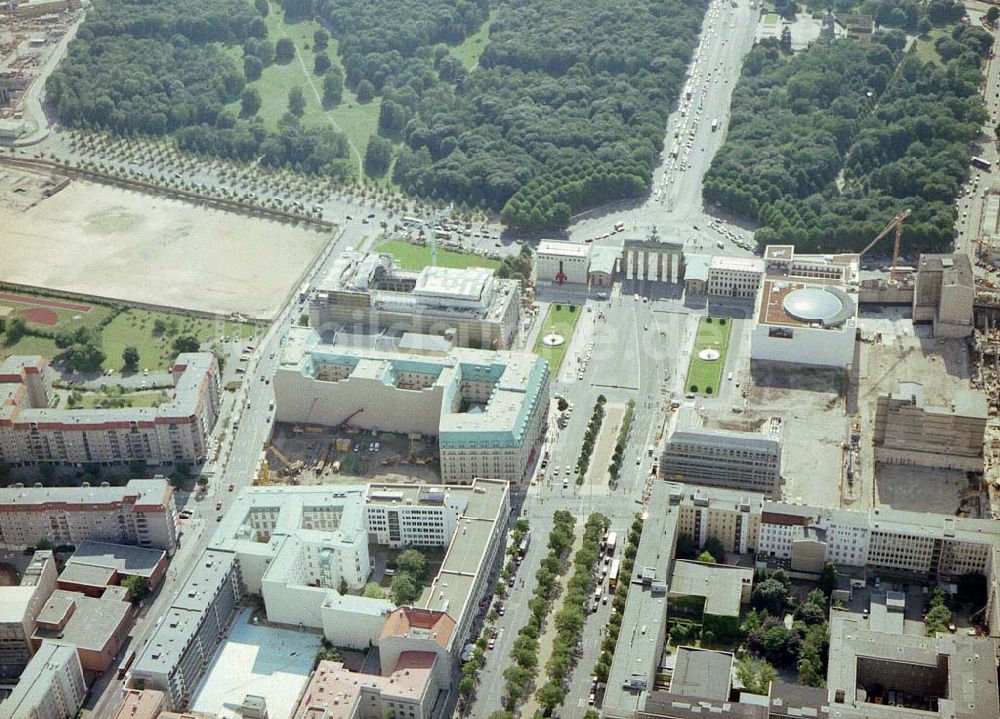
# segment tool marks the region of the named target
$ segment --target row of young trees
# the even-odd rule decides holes
[[[589,421],[585,433],[577,465],[577,471],[576,484],[583,484],[590,461],[605,415],[604,405],[606,404],[606,399],[602,393],[596,400],[591,419]]]
[[[539,704],[547,715],[564,701],[567,682],[571,671],[575,667],[586,617],[584,607],[596,584],[595,571],[601,556],[600,541],[607,531],[609,524],[608,518],[601,513],[592,513],[585,523],[582,545],[573,558],[574,573],[568,581],[561,608],[555,615],[553,620],[556,632],[550,657],[546,664],[546,673],[548,681],[537,690],[536,694]]]
[[[548,543],[549,552],[535,575],[535,587],[532,599],[527,603],[531,614],[527,623],[519,632],[510,653],[511,665],[504,670],[505,687],[504,692],[506,706],[510,711],[530,692],[538,672],[539,638],[558,590],[557,580],[565,571],[566,559],[574,539],[575,518],[568,512],[561,510],[554,513],[552,529],[549,534]]]
[[[967,169],[970,143],[976,140],[987,115],[978,94],[982,63],[992,47],[992,37],[982,29],[959,24],[935,45],[942,64],[921,61],[913,50],[904,53],[905,37],[897,31],[877,32],[867,47],[850,39],[820,42],[789,58],[775,42],[763,41],[750,52],[734,95],[731,126],[727,139],[706,175],[702,192],[707,200],[762,223],[756,238],[760,244],[789,243],[805,250],[861,250],[902,208],[913,211],[904,228],[904,248],[912,252],[943,249],[950,243],[955,219],[954,200]]]

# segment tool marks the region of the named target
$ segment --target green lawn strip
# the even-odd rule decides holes
[[[691,358],[685,387],[686,391],[707,395],[717,395],[725,363],[729,338],[731,322],[724,318],[701,318]],[[698,353],[705,348],[714,348],[720,352],[720,359],[712,361],[705,361],[698,358]]]
[[[451,53],[459,60],[460,60],[466,69],[470,70],[476,66],[480,57],[488,42],[489,36],[489,30],[492,20],[493,13],[489,19],[487,19],[476,33],[467,37],[462,43],[451,48]]]
[[[553,377],[557,374],[571,340],[576,323],[582,311],[581,307],[573,305],[561,304],[551,304],[547,313],[534,348],[535,353],[549,362]],[[565,341],[557,347],[547,347],[543,345],[542,340],[548,334],[553,332],[562,336]]]
[[[0,354],[5,355],[39,355],[51,359],[61,351],[56,346],[54,341],[47,338],[25,335],[20,338],[16,343],[9,345],[0,345]]]
[[[248,339],[256,335],[256,328],[252,325],[228,321],[197,318],[190,316],[137,309],[131,309],[119,315],[105,327],[102,333],[102,347],[106,355],[104,368],[118,370],[122,365],[122,354],[126,346],[135,346],[139,352],[140,359],[139,367],[153,371],[166,369],[171,366],[177,354],[172,345],[177,336],[190,335],[203,342],[210,343],[221,341],[223,336]],[[154,334],[153,326],[158,318],[169,324],[176,321],[176,333],[159,336]]]
[[[170,394],[161,390],[154,391],[127,393],[122,394],[95,392],[88,392],[82,393],[81,402],[83,408],[89,409],[120,406],[118,400],[124,401],[125,406],[132,407],[155,407],[170,400]]]
[[[419,270],[431,265],[431,247],[417,245],[401,240],[393,240],[377,246],[376,251],[391,254],[402,269]],[[471,267],[483,267],[491,269],[495,269],[500,266],[500,262],[477,254],[458,252],[443,249],[439,247],[437,254],[437,265],[441,267],[464,269]]]

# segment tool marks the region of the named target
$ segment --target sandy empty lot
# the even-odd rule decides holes
[[[233,213],[198,207],[179,201],[75,180],[68,188],[23,212],[0,203],[0,280],[183,308],[222,312],[240,312],[253,317],[270,318],[327,239],[327,234]]]

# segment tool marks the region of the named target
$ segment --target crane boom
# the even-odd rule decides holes
[[[895,282],[896,277],[903,221],[910,216],[912,210],[906,209],[896,215],[884,228],[858,255],[859,258],[864,255],[876,244],[887,235],[890,231],[895,230],[894,237],[894,245],[890,279]]]

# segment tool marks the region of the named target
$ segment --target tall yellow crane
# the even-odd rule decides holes
[[[885,227],[859,254],[859,258],[864,255],[876,244],[892,230],[895,229],[893,256],[891,269],[890,280],[895,281],[896,277],[903,221],[910,216],[912,210],[906,209],[895,216]]]

